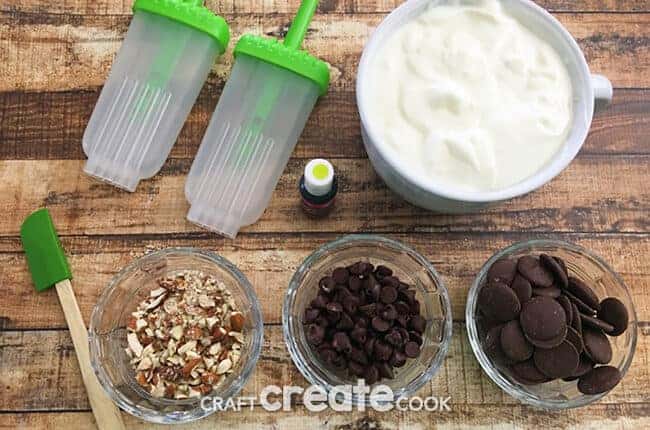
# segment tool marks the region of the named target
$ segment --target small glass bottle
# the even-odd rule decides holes
[[[304,212],[311,217],[317,218],[326,216],[333,208],[335,197],[338,191],[337,180],[334,169],[331,163],[324,159],[313,159],[307,163],[303,174],[300,180],[299,188],[302,200],[302,207]]]

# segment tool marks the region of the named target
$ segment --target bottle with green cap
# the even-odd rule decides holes
[[[87,174],[129,191],[134,191],[139,181],[157,173],[167,157],[216,58],[224,52],[229,40],[229,28],[224,20],[203,6],[203,0],[135,0],[133,7],[134,15],[123,43],[113,63],[110,73],[98,100],[83,137],[83,147],[88,159],[84,169]]]
[[[283,42],[277,40],[248,35],[241,37],[234,50],[235,63],[192,166],[186,183],[185,192],[191,206],[187,217],[190,221],[233,239],[241,227],[254,223],[263,213],[289,157],[319,96],[326,92],[329,84],[329,69],[326,63],[300,49],[304,37],[317,6],[317,0],[304,0]]]

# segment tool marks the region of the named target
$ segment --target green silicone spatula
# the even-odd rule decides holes
[[[119,410],[104,392],[91,367],[89,351],[87,331],[77,303],[70,281],[72,277],[66,257],[47,209],[41,209],[28,216],[22,224],[20,233],[28,264],[34,283],[35,289],[40,292],[55,286],[75,348],[83,380],[91,406],[98,428],[102,430],[122,430],[124,427]]]

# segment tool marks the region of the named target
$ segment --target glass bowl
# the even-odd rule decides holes
[[[504,391],[520,401],[542,409],[555,410],[574,408],[586,405],[598,400],[607,394],[587,395],[580,393],[577,388],[577,381],[568,382],[561,380],[557,380],[537,385],[525,385],[518,382],[510,375],[508,370],[493,363],[483,350],[480,335],[480,328],[477,322],[477,300],[480,289],[484,287],[488,270],[495,261],[505,257],[518,257],[523,255],[544,253],[562,258],[566,263],[570,274],[588,283],[601,300],[607,297],[616,297],[627,307],[629,314],[629,326],[625,333],[617,337],[608,337],[612,346],[613,357],[609,365],[617,367],[624,377],[632,361],[637,341],[637,320],[634,306],[627,287],[622,280],[601,258],[584,248],[564,241],[548,240],[533,240],[514,244],[494,254],[484,265],[479,272],[469,292],[466,308],[466,317],[468,337],[474,353],[485,373]]]
[[[259,304],[253,288],[246,278],[233,264],[214,253],[192,248],[170,248],[150,253],[134,261],[117,274],[104,290],[92,312],[89,331],[89,341],[91,362],[101,384],[110,397],[120,408],[137,417],[155,423],[180,423],[192,421],[210,415],[214,410],[201,407],[201,397],[177,400],[153,397],[138,385],[126,354],[126,321],[141,301],[148,296],[150,291],[159,287],[157,279],[187,270],[197,270],[221,280],[232,294],[236,304],[245,317],[244,335],[246,340],[242,348],[242,354],[235,371],[222,380],[217,388],[207,395],[225,400],[237,394],[249,378],[259,357],[263,338],[263,323]]]
[[[358,261],[370,262],[376,266],[382,264],[391,268],[400,280],[414,286],[417,298],[421,304],[421,312],[427,321],[421,352],[417,358],[408,360],[405,366],[395,369],[395,379],[382,379],[377,383],[386,385],[393,390],[393,400],[412,395],[437,372],[448,350],[452,329],[451,307],[448,293],[440,277],[428,260],[413,250],[398,242],[378,236],[368,235],[350,235],[324,245],[308,257],[297,270],[290,282],[283,308],[283,335],[293,361],[305,378],[312,384],[320,386],[329,392],[333,387],[356,383],[356,379],[328,368],[307,343],[302,318],[306,307],[318,293],[318,281],[338,266],[346,266]],[[353,404],[370,403],[370,396],[359,396],[354,392],[347,400]]]

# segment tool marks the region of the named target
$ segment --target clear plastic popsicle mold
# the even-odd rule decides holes
[[[319,94],[318,88],[313,82],[290,71],[248,56],[242,55],[237,57],[231,76],[226,85],[189,174],[185,188],[186,196],[191,205],[187,218],[198,225],[234,239],[240,227],[253,223],[262,215]],[[274,88],[267,118],[262,122],[249,121],[258,104],[263,101],[259,96],[269,89]]]
[[[215,60],[225,50],[229,35],[225,21],[201,6],[201,0],[137,0],[134,6],[134,15],[125,39],[119,51],[83,136],[83,147],[88,159],[83,170],[88,174],[125,190],[133,192],[141,179],[149,178],[158,172],[167,157],[200,90]]]
[[[252,224],[262,215],[318,97],[326,92],[329,82],[329,69],[325,63],[298,49],[317,5],[317,0],[306,0],[302,4],[283,44],[275,40],[246,35],[241,38],[235,49],[236,61],[187,178],[184,194],[191,205],[186,219],[200,226],[233,239],[241,227]]]

